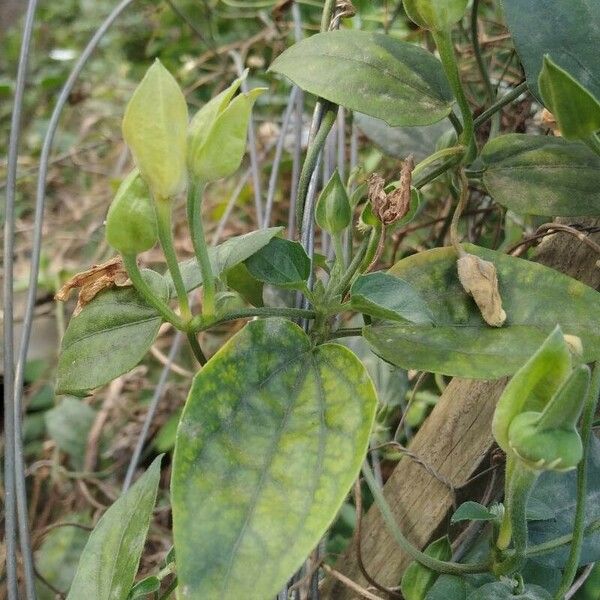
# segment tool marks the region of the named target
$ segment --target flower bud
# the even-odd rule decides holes
[[[141,177],[136,168],[125,179],[119,187],[109,209],[106,220],[106,239],[110,245],[122,254],[138,254],[153,247],[157,240],[157,227],[155,211],[148,187]]]
[[[404,0],[404,8],[411,20],[421,27],[427,29],[435,31],[447,31],[458,21],[463,17],[468,1],[469,0]]]
[[[185,98],[179,86],[173,77],[157,59],[149,69],[128,103],[122,123],[123,136],[131,150],[136,164],[143,178],[148,185],[155,199],[167,199],[175,196],[185,188],[187,175],[186,166],[186,141],[188,122],[188,113]]]
[[[315,218],[318,225],[325,231],[331,234],[337,234],[341,232],[350,225],[352,218],[352,213],[347,193],[338,171],[337,168],[320,195],[316,207]]]

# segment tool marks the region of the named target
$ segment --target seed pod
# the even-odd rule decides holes
[[[465,291],[472,296],[480,311],[482,316],[486,323],[494,327],[501,327],[506,319],[506,314],[502,307],[502,300],[500,295],[496,269],[494,264],[471,254],[466,254],[458,259],[457,264],[458,274],[460,282]]]
[[[157,240],[157,226],[155,210],[148,187],[140,176],[139,171],[135,168],[121,184],[109,209],[106,220],[106,239],[110,245],[122,254],[132,254],[136,255],[153,247]]]

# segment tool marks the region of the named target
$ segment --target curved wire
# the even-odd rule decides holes
[[[20,348],[14,375],[14,421],[14,460],[16,500],[22,551],[24,561],[31,561],[31,545],[28,532],[29,528],[27,516],[27,501],[25,484],[21,418],[24,372],[29,347],[37,289],[41,252],[42,232],[46,187],[46,178],[52,145],[62,111],[75,84],[87,62],[110,27],[119,16],[135,0],[122,0],[106,18],[90,40],[74,66],[57,99],[43,143],[37,182],[31,267]],[[35,600],[35,590],[30,588],[31,582],[28,581],[28,599]]]
[[[18,593],[16,558],[17,517],[15,456],[16,450],[16,439],[15,422],[20,422],[20,411],[15,411],[14,396],[14,356],[13,257],[15,233],[15,206],[18,154],[24,93],[37,0],[29,0],[26,13],[16,79],[14,105],[11,120],[11,127],[8,152],[4,236],[3,272],[4,276],[3,293],[4,323],[4,391],[5,445],[4,467],[5,499],[5,532],[6,554],[7,586],[9,600],[17,600]],[[28,526],[20,535],[27,594],[30,599],[34,583],[33,564],[28,541]],[[23,520],[27,526],[27,510]]]

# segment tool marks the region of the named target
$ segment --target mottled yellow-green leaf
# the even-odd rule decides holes
[[[127,106],[122,124],[123,136],[131,151],[142,176],[156,198],[171,198],[183,190],[186,183],[186,143],[188,123],[188,112],[185,98],[179,86],[173,77],[157,59],[150,68],[137,88]]]
[[[219,600],[228,599],[263,600],[272,597],[308,556],[336,515],[364,460],[377,402],[373,385],[359,359],[346,348],[333,343],[315,347],[299,326],[280,318],[251,322],[230,340],[196,375],[178,431],[172,479],[173,524],[177,563],[179,600]]]

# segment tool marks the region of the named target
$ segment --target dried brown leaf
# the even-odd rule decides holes
[[[471,254],[466,254],[458,259],[457,265],[459,280],[466,292],[472,296],[480,311],[482,316],[486,323],[494,327],[501,327],[506,319],[506,314],[502,307],[502,300],[500,294],[496,269],[494,264]]]
[[[412,154],[402,163],[400,178],[398,187],[387,195],[385,191],[385,180],[375,172],[368,180],[368,196],[373,208],[374,213],[384,225],[389,225],[397,221],[408,213],[410,206],[411,194],[412,172],[414,169],[414,160]]]
[[[72,290],[79,289],[78,301],[73,314],[75,316],[80,313],[84,306],[90,302],[97,294],[104,290],[115,286],[120,287],[132,285],[127,273],[123,265],[121,257],[117,256],[104,263],[98,265],[94,265],[85,271],[76,274],[63,285],[55,295],[55,299],[59,301],[65,302],[69,299]]]

